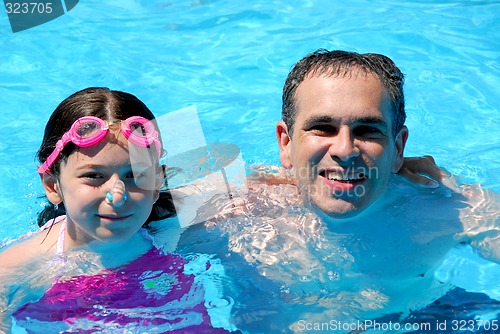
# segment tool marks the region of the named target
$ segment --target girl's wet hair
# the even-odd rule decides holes
[[[92,87],[84,89],[73,94],[61,102],[54,111],[47,122],[42,143],[36,155],[40,165],[44,162],[55,148],[56,144],[69,129],[76,120],[85,116],[94,116],[107,121],[118,120],[124,120],[132,116],[141,116],[149,120],[154,120],[154,115],[145,104],[134,95],[124,92],[101,87]],[[160,192],[159,198],[153,206],[152,212],[143,227],[147,227],[150,222],[170,217],[175,215],[175,209],[170,192],[165,190]],[[65,213],[64,205],[60,204],[56,211],[53,205],[49,203],[38,215],[38,225],[42,227],[48,220]],[[76,149],[76,145],[70,142],[65,147],[49,171],[56,179],[59,175],[61,162],[66,161],[70,154]]]

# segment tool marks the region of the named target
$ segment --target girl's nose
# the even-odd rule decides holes
[[[106,195],[106,199],[107,203],[111,204],[117,207],[123,206],[127,200],[127,196],[125,192],[125,184],[120,180],[116,180],[114,183],[112,188],[108,191]]]

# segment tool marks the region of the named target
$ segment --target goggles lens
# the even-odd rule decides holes
[[[101,126],[96,122],[87,120],[88,121],[81,121],[77,123],[74,124],[78,126],[77,127],[75,131],[74,131],[76,135],[81,140],[95,136],[97,133],[103,130]]]
[[[122,123],[122,131],[126,137],[128,139],[133,143],[139,146],[145,147],[157,142],[159,143],[158,133],[156,131],[152,122],[138,116],[134,116],[129,118]],[[161,151],[158,152],[158,157],[162,156],[161,155]]]
[[[68,132],[65,133],[61,139],[57,142],[54,150],[39,168],[38,173],[43,174],[52,166],[61,152],[68,143],[72,142],[79,147],[88,147],[93,146],[100,142],[106,135],[109,129],[108,122],[92,116],[83,117],[75,121]],[[133,116],[121,122],[121,131],[129,141],[136,145],[144,147],[154,145],[157,151],[158,159],[160,159],[162,152],[161,144],[158,133],[151,121],[139,116]]]
[[[95,117],[82,117],[75,122],[67,133],[63,136],[62,140],[65,147],[69,141],[80,147],[89,147],[94,145],[101,141],[107,133],[108,127],[107,122]]]

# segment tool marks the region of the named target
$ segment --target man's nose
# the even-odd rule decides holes
[[[342,161],[348,161],[358,156],[359,156],[360,151],[355,142],[355,137],[351,131],[348,127],[341,127],[336,134],[332,139],[329,149],[329,153],[332,157],[337,158]]]

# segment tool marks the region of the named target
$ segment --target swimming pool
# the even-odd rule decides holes
[[[500,41],[497,36],[500,19],[500,4],[496,1],[351,1],[347,4],[340,1],[255,1],[251,2],[211,1],[83,1],[67,14],[46,24],[15,34],[11,32],[5,12],[0,10],[0,102],[4,124],[0,142],[0,201],[1,205],[0,240],[10,240],[36,228],[35,216],[40,207],[39,197],[42,193],[33,157],[41,139],[44,124],[57,103],[74,91],[89,86],[105,86],[134,93],[158,115],[189,106],[196,106],[207,142],[229,142],[239,146],[247,164],[278,164],[278,151],[274,136],[274,126],[280,115],[281,89],[286,75],[295,61],[318,47],[388,54],[406,74],[407,125],[411,130],[406,152],[407,156],[430,154],[451,172],[463,176],[464,182],[479,183],[499,192],[499,94],[500,71],[498,56]],[[492,298],[500,299],[498,267],[483,262],[466,250],[456,250],[447,261],[462,274],[455,279],[470,291],[485,292]],[[471,267],[481,271],[481,276],[472,275]]]

